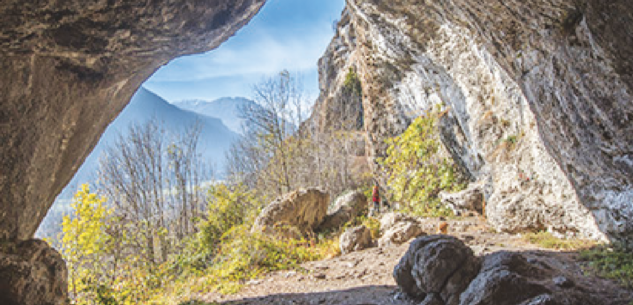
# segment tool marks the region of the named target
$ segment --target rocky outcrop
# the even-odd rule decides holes
[[[457,216],[475,213],[482,215],[483,213],[485,201],[483,187],[482,185],[473,183],[469,185],[466,189],[456,193],[448,193],[444,191],[440,192],[439,197],[441,200],[442,204],[450,208],[453,212]]]
[[[340,237],[339,244],[341,252],[344,254],[350,253],[354,251],[359,251],[371,247],[372,242],[371,232],[366,226],[362,225],[356,227],[347,229]]]
[[[211,50],[219,45],[250,20],[263,4],[264,0],[179,1],[173,0],[145,1],[121,0],[104,1],[90,0],[48,1],[27,1],[5,0],[0,2],[0,86],[0,188],[0,239],[14,239],[25,240],[31,238],[53,201],[97,142],[101,133],[129,101],[133,93],[157,68],[178,56]]]
[[[527,257],[531,255],[504,251],[491,254],[481,258],[474,256],[473,251],[459,240],[451,236],[435,235],[419,238],[410,244],[409,250],[394,269],[394,278],[403,291],[413,298],[424,300],[421,304],[460,305],[504,304],[513,305],[542,304],[608,304],[609,300],[600,299],[591,293],[591,288],[582,283],[577,284],[569,278],[575,276],[566,265],[555,261],[548,261],[546,256]]]
[[[335,230],[341,227],[349,221],[360,215],[366,214],[368,204],[366,196],[360,191],[356,190],[342,195],[336,199],[333,205],[330,209],[323,222],[318,229],[319,231],[328,230]]]
[[[319,226],[323,221],[327,213],[327,209],[329,202],[329,194],[319,189],[313,188],[309,189],[301,189],[284,195],[279,197],[265,207],[255,221],[251,232],[262,232],[268,234],[275,234],[277,226],[284,232],[291,231],[295,228],[304,235],[311,232]]]
[[[494,227],[502,231],[548,230],[556,233],[596,238],[633,239],[633,97],[632,57],[633,5],[627,0],[608,1],[586,0],[506,1],[502,3],[483,1],[396,1],[350,0],[338,26],[337,33],[320,62],[321,95],[315,120],[326,120],[327,112],[344,109],[346,100],[339,98],[350,67],[358,76],[362,89],[363,130],[367,133],[367,152],[373,158],[382,156],[385,151],[384,139],[402,133],[413,119],[439,104],[446,112],[440,119],[440,136],[448,151],[467,176],[484,184],[487,218]]]
[[[67,303],[67,269],[64,261],[59,253],[40,240],[28,240],[16,244],[7,242],[0,245],[0,304],[9,305],[39,305],[43,304],[60,305]]]

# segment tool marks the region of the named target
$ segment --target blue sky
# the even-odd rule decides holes
[[[232,97],[237,96],[252,97],[252,86],[263,79],[274,75],[281,70],[286,69],[299,75],[308,96],[313,100],[318,96],[318,82],[317,61],[322,56],[334,33],[332,23],[339,19],[344,6],[344,0],[268,0],[260,12],[253,18],[251,22],[218,48],[206,53],[178,58],[163,67],[147,80],[143,86],[171,102],[186,99],[199,99],[212,100],[222,97]]]

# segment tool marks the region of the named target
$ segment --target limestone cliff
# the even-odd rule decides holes
[[[344,108],[350,100],[339,98],[350,66],[357,71],[362,85],[362,115],[370,157],[384,153],[384,139],[402,132],[412,120],[434,105],[441,104],[449,113],[440,120],[440,134],[446,147],[456,161],[472,178],[485,184],[487,220],[498,229],[513,232],[538,229],[546,229],[557,233],[595,238],[633,239],[633,59],[633,3],[626,0],[604,1],[591,0],[491,1],[410,1],[349,0],[335,36],[320,62],[321,93],[313,120],[325,120],[329,112]]]
[[[122,0],[75,0],[63,1],[41,0],[32,1],[0,0],[0,124],[0,233],[0,239],[14,239],[23,240],[31,238],[56,196],[66,184],[95,144],[103,131],[128,102],[139,85],[159,67],[177,56],[211,50],[230,37],[237,30],[247,23],[263,4],[265,0],[160,0],[144,1]]]

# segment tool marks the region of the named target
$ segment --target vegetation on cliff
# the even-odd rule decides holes
[[[458,173],[456,166],[451,158],[446,153],[442,153],[443,147],[438,135],[437,122],[442,114],[437,110],[433,110],[416,118],[408,128],[400,135],[387,140],[388,147],[386,152],[387,156],[378,160],[387,175],[387,182],[391,201],[401,203],[402,210],[421,216],[446,216],[453,215],[451,211],[440,203],[438,195],[441,191],[457,192],[465,188],[465,183]]]

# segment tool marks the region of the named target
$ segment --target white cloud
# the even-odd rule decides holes
[[[285,69],[300,72],[316,68],[319,58],[323,53],[332,36],[332,31],[314,31],[307,32],[299,37],[276,37],[267,32],[253,33],[247,43],[243,43],[244,39],[235,43],[230,40],[217,49],[203,54],[188,56],[177,59],[160,69],[148,82],[160,82],[175,81],[180,82],[241,75],[269,75]]]

